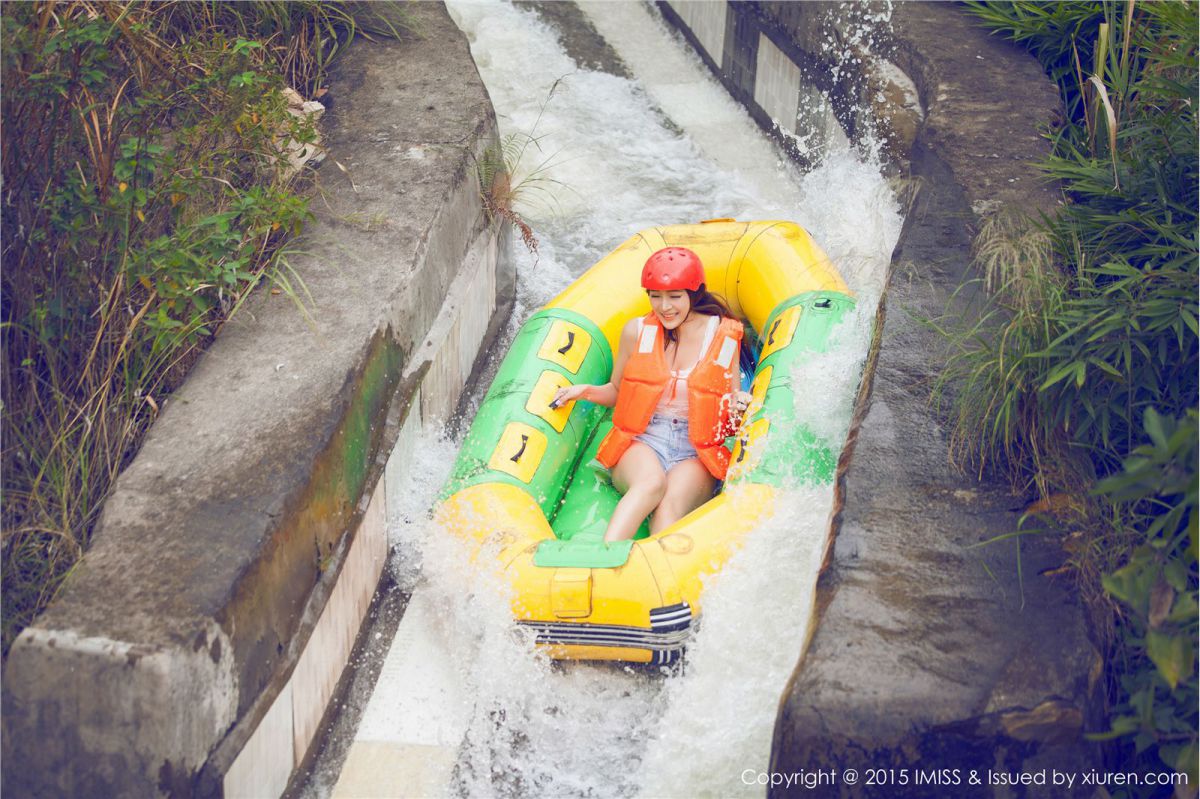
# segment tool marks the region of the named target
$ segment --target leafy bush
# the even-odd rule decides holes
[[[1164,764],[1189,775],[1189,785],[1195,785],[1199,752],[1196,740],[1197,715],[1196,645],[1200,630],[1195,568],[1197,548],[1197,414],[1194,409],[1180,420],[1164,419],[1152,409],[1146,409],[1144,428],[1151,442],[1138,447],[1126,461],[1122,472],[1099,483],[1096,492],[1119,504],[1122,517],[1145,534],[1142,542],[1136,546],[1125,565],[1103,579],[1104,588],[1125,607],[1124,648],[1120,680],[1123,697],[1115,710],[1110,737],[1132,736],[1137,756],[1151,749]],[[1146,770],[1157,770],[1157,762],[1143,762]]]
[[[84,2],[3,3],[0,13],[3,185],[2,365],[4,498],[2,523],[3,647],[48,603],[87,544],[101,504],[163,402],[205,345],[256,285],[266,279],[296,297],[281,246],[308,218],[307,200],[293,188],[284,155],[289,142],[310,143],[316,134],[306,116],[289,113],[284,80],[314,93],[329,60],[355,32],[359,22],[342,3]],[[392,35],[398,31],[382,6],[369,10]]]
[[[1042,169],[1064,186],[1066,204],[1053,217],[1031,220],[1007,211],[987,221],[977,240],[977,256],[986,269],[985,309],[972,326],[947,330],[953,353],[939,384],[955,413],[954,449],[962,461],[1005,469],[1019,486],[1036,490],[1046,505],[1072,508],[1071,525],[1087,531],[1073,562],[1084,596],[1112,620],[1104,644],[1110,648],[1112,727],[1107,737],[1128,745],[1123,754],[1140,767],[1157,770],[1156,760],[1187,772],[1196,785],[1196,515],[1196,410],[1198,391],[1198,264],[1197,16],[1195,3],[970,3],[986,24],[1029,47],[1061,86],[1066,119],[1050,134],[1055,150]]]

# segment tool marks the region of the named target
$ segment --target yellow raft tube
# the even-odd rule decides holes
[[[537,644],[555,658],[616,660],[662,664],[680,657],[702,609],[702,575],[718,571],[759,520],[772,513],[781,487],[832,481],[837,455],[794,418],[797,388],[792,385],[793,365],[826,347],[832,329],[854,304],[846,285],[825,255],[798,224],[782,221],[741,222],[721,218],[696,224],[659,227],[639,232],[601,260],[523,325],[479,410],[435,514],[443,527],[471,544],[477,563],[493,562],[512,589],[512,611],[517,623],[535,631]],[[757,359],[744,368],[754,398],[739,436],[729,441],[734,453],[728,477],[718,495],[670,527],[650,537],[644,524],[633,541],[605,546],[601,537],[619,496],[593,455],[610,425],[610,410],[581,400],[553,410],[548,403],[560,385],[608,382],[620,333],[627,320],[651,312],[639,275],[650,254],[670,245],[694,250],[704,263],[708,289],[722,297],[748,325],[747,335]]]

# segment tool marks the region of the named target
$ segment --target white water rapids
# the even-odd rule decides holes
[[[848,148],[825,154],[819,168],[800,174],[655,12],[635,2],[581,4],[586,14],[637,77],[634,81],[578,68],[536,13],[504,4],[450,1],[450,13],[464,31],[498,114],[502,134],[528,143],[512,183],[518,187],[516,209],[534,229],[540,245],[537,261],[517,243],[517,306],[506,337],[492,352],[500,360],[518,325],[594,262],[640,228],[720,217],[794,220],[807,229],[838,265],[860,304],[832,351],[804,365],[794,378],[810,389],[799,398],[801,418],[840,451],[867,348],[870,326],[901,220],[897,205],[875,162]],[[778,701],[805,642],[832,499],[832,486],[789,492],[782,511],[753,534],[747,544],[707,586],[701,630],[687,652],[684,669],[669,673],[610,664],[552,663],[532,652],[530,643],[512,629],[509,602],[498,589],[472,578],[455,544],[425,519],[457,453],[458,442],[427,430],[418,449],[428,455],[406,484],[405,508],[389,532],[398,557],[390,566],[402,588],[419,590],[443,616],[443,636],[464,701],[457,708],[468,727],[446,796],[638,797],[761,796],[765,789],[743,775],[766,771]]]

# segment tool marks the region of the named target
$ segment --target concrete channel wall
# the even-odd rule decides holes
[[[998,483],[971,479],[950,466],[947,424],[931,407],[930,389],[944,362],[944,343],[921,319],[946,315],[956,289],[970,276],[973,240],[985,219],[993,213],[1051,211],[1059,200],[1057,188],[1040,181],[1033,164],[1049,152],[1041,133],[1059,113],[1057,90],[1030,56],[979,28],[964,9],[952,4],[911,2],[850,8],[834,3],[670,1],[657,5],[760,124],[790,146],[801,140],[810,154],[844,136],[860,144],[868,131],[886,140],[888,166],[919,189],[898,243],[854,427],[840,464],[839,502],[807,647],[780,701],[770,769],[786,781],[769,789],[770,796],[814,795],[805,775],[822,778],[816,794],[853,796],[1008,795],[988,783],[988,774],[1080,773],[1098,764],[1097,753],[1081,736],[1095,725],[1094,679],[1101,658],[1088,640],[1086,621],[1070,587],[1048,576],[1068,558],[1056,538],[1043,536],[983,543],[1016,530],[1023,500]],[[1027,788],[1027,796],[1070,794],[1048,783]],[[816,91],[828,92],[830,103],[812,102]]]
[[[421,426],[451,416],[478,353],[511,305],[512,277],[499,231],[483,213],[475,163],[498,144],[494,112],[463,37],[440,4],[412,4],[418,34],[400,42],[358,42],[339,60],[331,85],[332,107],[323,124],[329,151],[311,204],[317,215],[290,256],[294,290],[312,303],[301,313],[289,297],[263,288],[228,325],[170,401],[106,504],[92,547],[54,604],[15,641],[3,679],[3,786],[5,796],[144,797],[278,797],[307,755],[340,679],[388,555],[387,522],[399,476],[421,460],[414,448]]]
[[[871,133],[896,169],[903,169],[924,113],[915,86],[904,70],[870,47],[879,33],[875,18],[881,11],[870,6],[821,2],[710,2],[706,0],[674,0],[657,4],[666,19],[676,26],[730,93],[768,133],[774,136],[797,161],[812,166],[829,147],[841,146],[848,140],[861,142]]]

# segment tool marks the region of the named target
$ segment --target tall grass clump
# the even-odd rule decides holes
[[[983,23],[1031,49],[1058,83],[1064,100],[1064,121],[1050,135],[1054,152],[1041,168],[1064,187],[1064,205],[1054,215],[1033,220],[1008,211],[987,220],[975,244],[985,309],[973,324],[946,329],[952,353],[939,385],[954,419],[953,448],[961,463],[1006,472],[1068,534],[1074,572],[1108,659],[1108,731],[1099,732],[1112,770],[1178,770],[1197,780],[1197,482],[1198,300],[1197,8],[1194,2],[970,3]]]
[[[475,162],[476,177],[480,185],[480,199],[490,222],[500,221],[513,227],[536,262],[538,255],[538,241],[532,227],[519,210],[518,205],[527,208],[539,206],[553,214],[557,212],[556,190],[574,190],[548,175],[557,163],[558,153],[546,154],[542,146],[543,136],[536,133],[551,100],[565,80],[560,76],[551,86],[528,133],[515,132],[505,135],[498,144],[487,148]],[[536,164],[529,163],[534,158],[539,159]]]
[[[2,292],[2,512],[3,650],[51,599],[88,544],[100,508],[121,468],[131,460],[147,428],[200,351],[258,283],[271,280],[295,297],[296,283],[288,277],[282,246],[310,215],[286,159],[288,148],[314,141],[311,118],[290,112],[282,89],[291,84],[312,97],[330,60],[360,25],[344,3],[83,2],[25,2],[0,5],[0,64],[2,72]],[[377,22],[394,35],[397,22]]]

